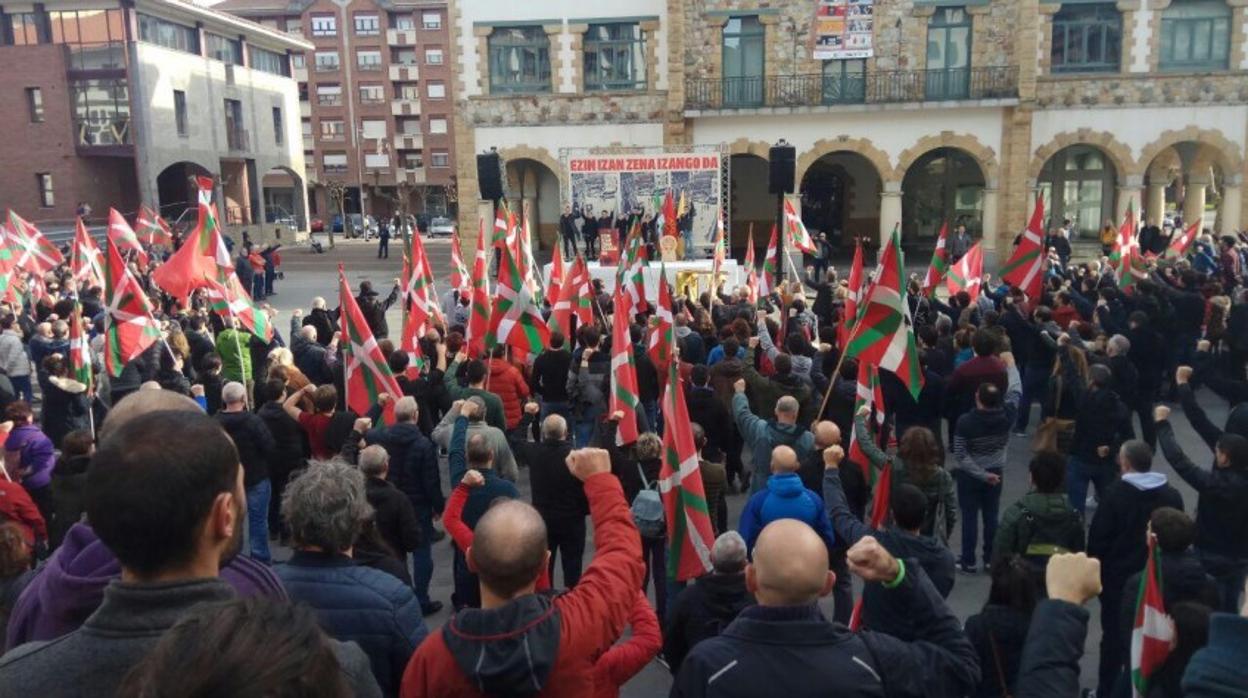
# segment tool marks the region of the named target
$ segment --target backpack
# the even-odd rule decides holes
[[[1055,554],[1073,552],[1067,547],[1068,541],[1084,536],[1084,525],[1083,516],[1072,508],[1068,508],[1061,519],[1040,519],[1025,506],[1019,504],[1022,514],[1019,523],[1018,543],[1014,551],[1034,566],[1042,570],[1047,566],[1048,559]]]
[[[638,470],[643,487],[635,497],[630,507],[630,512],[637,529],[644,538],[657,539],[664,537],[667,533],[664,507],[660,493],[647,480],[639,463]]]

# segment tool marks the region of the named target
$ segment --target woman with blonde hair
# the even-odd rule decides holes
[[[287,394],[292,395],[309,385],[310,381],[294,364],[292,351],[285,347],[279,347],[270,351],[268,358],[266,381],[280,379],[286,384]],[[298,402],[300,407],[306,411],[312,408],[311,397],[306,396]]]

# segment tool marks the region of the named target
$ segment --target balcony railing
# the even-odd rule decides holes
[[[321,94],[317,96],[317,104],[324,106],[337,106],[342,104],[342,96],[339,94]]]
[[[697,78],[686,81],[688,109],[736,109],[770,107],[801,107],[852,104],[870,104],[1017,98],[1017,67],[1003,66],[943,70],[885,71],[833,76],[815,75],[784,75],[765,77],[723,78]]]
[[[314,64],[314,69],[316,73],[333,72],[340,70],[340,63],[321,63],[319,62]]]
[[[333,174],[345,174],[348,170],[348,166],[345,164],[324,164],[322,166],[324,173],[328,175]]]
[[[129,117],[118,115],[114,117],[102,116],[95,116],[87,118],[75,118],[74,122],[77,139],[77,147],[88,147],[132,145]]]
[[[379,63],[363,63],[357,65],[357,70],[363,72],[378,72],[382,70],[382,65]]]

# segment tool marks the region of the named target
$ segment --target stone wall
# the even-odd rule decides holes
[[[1036,108],[1086,106],[1147,106],[1241,104],[1248,103],[1248,81],[1240,74],[1171,75],[1145,74],[1141,75],[1129,74],[1099,78],[1082,75],[1074,77],[1041,77],[1037,82]]]
[[[512,126],[566,124],[587,124],[629,122],[661,122],[665,117],[666,95],[662,93],[592,93],[579,95],[562,95],[558,94],[474,97],[464,102],[464,119],[470,127],[491,126]]]

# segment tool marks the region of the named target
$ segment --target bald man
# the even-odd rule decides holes
[[[977,655],[956,618],[931,585],[921,567],[895,558],[871,537],[864,538],[848,551],[850,569],[870,585],[880,585],[911,611],[921,634],[911,643],[869,631],[856,634],[823,618],[817,602],[832,590],[836,575],[829,570],[825,543],[809,526],[786,518],[769,524],[758,537],[752,564],[746,566],[746,585],[759,604],[745,609],[719,636],[698,643],[684,660],[671,691],[671,698],[781,696],[792,698],[875,696],[966,695],[981,679]]]
[[[771,476],[767,478],[765,488],[751,496],[741,514],[738,530],[746,542],[748,548],[752,549],[761,530],[772,522],[782,519],[792,519],[805,523],[822,538],[827,546],[833,545],[834,539],[833,530],[819,494],[806,488],[798,474],[799,464],[797,455],[793,448],[784,445],[773,448],[770,465]]]
[[[750,449],[753,465],[751,477],[751,494],[756,493],[764,489],[768,476],[768,465],[773,448],[782,445],[790,447],[797,453],[799,458],[803,458],[814,449],[814,438],[810,431],[798,423],[800,408],[799,400],[791,395],[780,395],[774,402],[774,420],[764,420],[753,413],[745,393],[747,382],[742,378],[734,383],[735,392],[732,402],[733,415],[743,439]]]
[[[823,500],[824,454],[828,449],[841,448],[841,430],[834,421],[824,420],[814,424],[815,449],[803,459],[799,473],[803,486],[815,493]],[[846,562],[846,551],[852,542],[837,534],[833,546],[829,548],[831,569],[837,574],[837,582],[832,594],[834,602],[834,620],[846,624],[850,621],[853,602],[852,586]],[[842,486],[860,519],[863,515],[870,492],[861,469],[847,468],[842,477]],[[831,522],[835,533],[835,521]]]
[[[501,695],[581,696],[594,695],[593,663],[618,638],[628,620],[644,573],[639,534],[634,526],[618,479],[611,475],[609,454],[597,448],[570,452],[566,462],[573,476],[584,484],[594,531],[595,557],[575,588],[559,597],[534,593],[538,576],[548,560],[545,525],[536,508],[515,499],[491,507],[478,522],[466,558],[480,580],[481,608],[458,611],[439,632],[428,636],[412,657],[402,678],[402,697],[434,696],[450,698]]]

